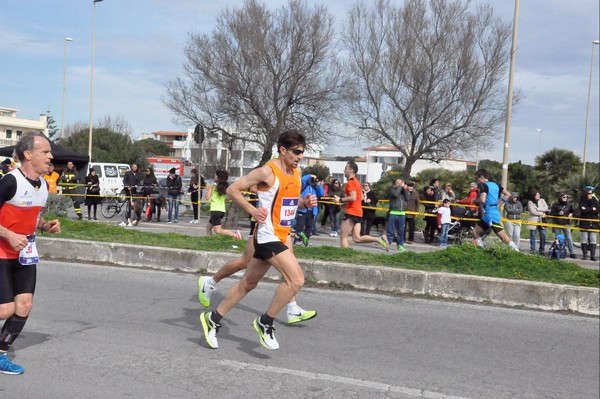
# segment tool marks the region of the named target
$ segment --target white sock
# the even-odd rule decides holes
[[[293,312],[299,310],[299,307],[295,301],[294,301],[287,303],[287,311],[289,312]]]
[[[208,278],[207,277],[206,282],[213,287],[216,286],[217,282],[214,280],[212,276]]]
[[[478,246],[483,247],[483,241],[481,237],[474,239],[474,243]]]
[[[514,242],[510,241],[509,244],[510,247],[514,250],[518,252],[519,252],[519,249]]]

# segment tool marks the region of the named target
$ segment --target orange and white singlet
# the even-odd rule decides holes
[[[275,176],[275,180],[272,186],[267,189],[258,189],[259,207],[269,209],[266,221],[257,225],[256,239],[258,244],[262,244],[270,242],[279,241],[285,244],[295,218],[301,191],[301,182],[299,172],[294,168],[292,176],[288,175],[279,168],[275,161],[269,161],[266,165],[271,168]]]
[[[20,170],[16,169],[9,173],[16,179],[16,192],[12,199],[5,201],[0,209],[0,225],[16,233],[30,235],[34,233],[48,197],[48,191],[47,184],[42,177],[39,178],[42,183],[37,189],[25,178]],[[15,251],[7,241],[0,239],[0,259],[17,259],[19,256],[19,251]]]

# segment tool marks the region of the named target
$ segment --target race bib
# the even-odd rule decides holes
[[[19,262],[23,265],[33,265],[39,263],[39,256],[37,250],[35,240],[36,236],[37,235],[33,234],[28,236],[27,235],[28,243],[26,247],[20,251],[19,258]]]
[[[280,221],[279,225],[281,226],[288,227],[292,226],[293,222],[294,221],[299,200],[298,198],[283,198],[281,204]]]

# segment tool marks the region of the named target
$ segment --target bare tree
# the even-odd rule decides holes
[[[266,5],[254,0],[246,0],[241,9],[226,9],[216,22],[216,26],[212,34],[190,35],[185,51],[187,61],[184,65],[186,77],[177,79],[167,84],[167,97],[162,99],[174,114],[176,123],[199,124],[209,131],[221,131],[231,138],[241,139],[259,144],[263,151],[261,164],[271,159],[273,146],[281,132],[290,127],[296,127],[305,131],[310,142],[323,143],[330,129],[328,123],[335,110],[340,74],[335,59],[333,20],[324,6],[309,7],[305,0],[290,0],[287,5],[273,11],[268,10]]]
[[[439,160],[448,156],[460,154],[467,155],[478,147],[488,145],[499,133],[498,126],[504,120],[506,105],[503,83],[509,57],[508,48],[510,33],[508,25],[496,18],[490,6],[471,7],[470,2],[447,0],[407,0],[405,4],[397,7],[386,0],[378,0],[369,7],[363,3],[355,4],[349,14],[348,23],[342,34],[349,56],[348,69],[353,83],[349,88],[346,100],[348,119],[360,138],[379,143],[391,143],[402,153],[405,159],[403,175],[407,178],[415,161],[419,159]]]

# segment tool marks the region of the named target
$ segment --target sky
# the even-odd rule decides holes
[[[173,124],[173,116],[160,99],[166,95],[165,84],[179,76],[183,77],[184,49],[189,33],[210,33],[224,7],[241,7],[242,0],[104,0],[96,4],[93,123],[105,117],[122,117],[131,125],[135,136],[161,130],[183,131],[191,127]],[[536,156],[555,147],[572,150],[582,158],[593,42],[600,39],[600,5],[598,0],[520,0],[514,79],[514,89],[520,93],[520,103],[513,108],[508,161],[533,165]],[[66,45],[66,76],[65,125],[89,122],[92,42],[93,0],[2,0],[0,10],[0,106],[20,109],[18,117],[37,119],[49,109],[59,128],[61,124],[65,38],[73,38]],[[586,159],[597,163],[600,157],[599,128],[599,73],[600,45],[595,45],[594,52]],[[337,24],[342,25],[353,0],[308,0],[312,3],[325,4],[336,19]],[[495,145],[477,154],[471,154],[469,160],[490,159],[502,162],[504,130],[502,125]],[[515,8],[515,0],[496,0],[491,3],[499,16],[512,26]],[[351,143],[346,147],[335,144],[325,150],[334,155],[365,155],[356,148],[366,148],[369,143]],[[281,0],[265,0],[275,9],[288,2]],[[475,4],[488,2],[483,0],[471,0]],[[505,87],[508,93],[508,73]]]

